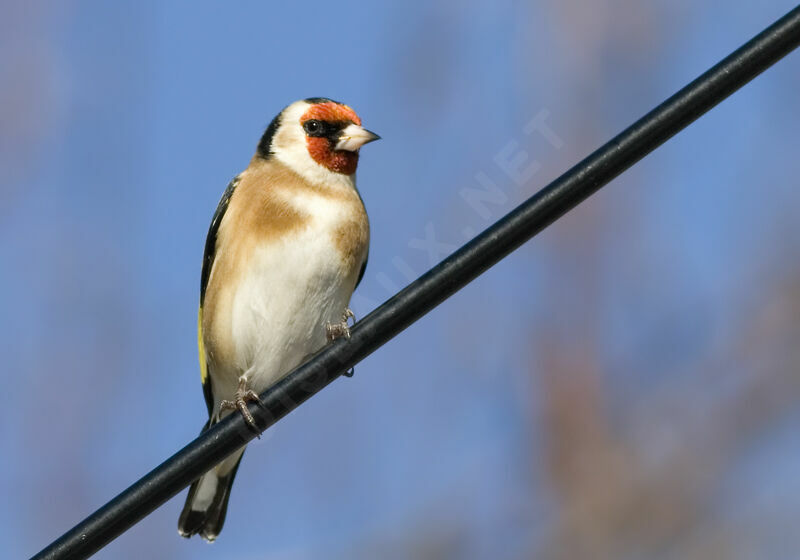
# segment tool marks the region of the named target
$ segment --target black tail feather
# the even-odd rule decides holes
[[[188,538],[195,534],[199,534],[203,538],[209,541],[214,541],[221,531],[225,520],[231,488],[241,460],[241,455],[232,470],[224,476],[218,478],[216,492],[209,506],[203,510],[192,509],[194,499],[202,477],[191,485],[187,499],[179,519],[179,533],[184,537]],[[217,476],[213,471],[203,476]]]
[[[222,528],[225,520],[230,493],[233,482],[243,455],[243,452],[231,470],[223,476],[218,476],[214,470],[208,472],[192,483],[183,509],[179,518],[178,529],[181,536],[188,538],[196,534],[209,541],[215,540]],[[207,476],[217,476],[217,483],[215,493],[208,507],[201,509],[193,509],[195,498],[201,482]],[[207,430],[210,424],[210,420],[203,428],[201,433]]]

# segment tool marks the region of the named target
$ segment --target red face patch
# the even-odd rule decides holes
[[[357,114],[348,106],[332,102],[326,102],[312,105],[300,119],[301,126],[306,120],[315,119],[333,123],[338,122],[352,122],[360,126],[361,121]]]
[[[309,154],[314,161],[324,166],[334,172],[349,175],[353,174],[356,170],[359,156],[358,152],[347,151],[343,150],[333,150],[329,140],[323,137],[307,137],[307,147]]]
[[[334,150],[330,140],[324,137],[313,137],[309,136],[306,138],[308,151],[313,160],[334,172],[349,175],[353,174],[356,170],[359,156],[358,152],[342,150]],[[301,127],[308,120],[315,119],[334,124],[346,124],[353,123],[360,126],[362,122],[358,116],[350,107],[333,102],[326,102],[313,105],[304,113],[300,120]]]

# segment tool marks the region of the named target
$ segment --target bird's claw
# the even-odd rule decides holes
[[[346,307],[342,316],[342,320],[338,323],[326,323],[326,332],[329,342],[333,342],[337,338],[343,336],[348,339],[350,338],[350,326],[349,319],[352,319],[354,325],[355,323],[355,316],[352,310]],[[342,374],[347,377],[352,377],[354,373],[354,368],[351,368]]]
[[[256,392],[247,388],[247,377],[242,375],[239,379],[239,383],[234,400],[222,400],[220,403],[220,412],[227,410],[238,410],[244,418],[247,424],[257,435],[260,439],[260,431],[254,419],[247,406],[247,402],[255,402],[259,407],[263,408],[263,404]]]
[[[355,324],[355,315],[349,308],[345,308],[340,322],[336,323],[331,323],[329,321],[326,325],[326,332],[328,340],[331,342],[340,337],[350,338],[350,325],[348,321],[349,319],[353,319],[353,324]]]

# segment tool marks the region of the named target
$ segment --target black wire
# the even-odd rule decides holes
[[[797,47],[800,42],[800,10],[798,6],[743,46],[575,166],[375,310],[352,328],[350,340],[340,339],[322,350],[262,395],[263,410],[251,404],[250,411],[263,431],[486,270],[753,78]],[[196,439],[35,556],[36,560],[76,559],[88,557],[125,531],[230,454],[255,437],[239,414],[232,414]]]

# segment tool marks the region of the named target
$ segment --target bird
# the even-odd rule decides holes
[[[348,304],[367,267],[370,229],[365,207],[355,183],[360,147],[381,137],[361,126],[361,119],[351,107],[328,98],[314,97],[295,101],[283,109],[267,126],[246,169],[234,177],[226,188],[211,221],[204,248],[198,318],[198,344],[202,386],[209,417],[201,433],[235,410],[259,433],[246,402],[260,402],[258,396],[330,341],[342,336],[349,337],[350,321],[356,320]],[[232,484],[243,455],[244,447],[192,483],[178,522],[179,535],[188,538],[196,534],[210,542],[217,538],[224,524]]]

